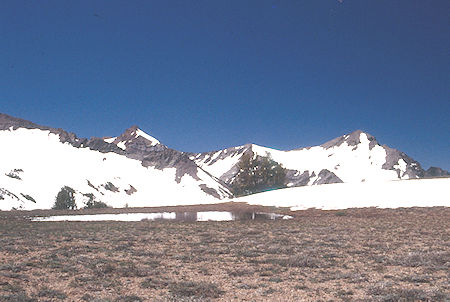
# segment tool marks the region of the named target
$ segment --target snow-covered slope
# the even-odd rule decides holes
[[[348,183],[326,184],[314,186],[308,186],[282,189],[255,194],[236,199],[233,201],[267,206],[288,207],[294,210],[302,210],[312,208],[331,210],[338,209],[372,207],[388,208],[409,207],[413,207],[450,206],[450,178],[438,178],[434,179],[419,179],[388,181],[376,181],[360,183]]]
[[[11,128],[0,132],[0,210],[8,210],[12,208],[29,209],[39,208],[43,209],[51,207],[59,190],[64,186],[72,187],[76,192],[76,202],[80,208],[88,198],[84,194],[91,193],[99,200],[115,207],[133,206],[146,206],[212,203],[229,196],[229,191],[203,170],[198,169],[194,177],[188,174],[177,173],[177,167],[158,168],[150,166],[144,166],[140,160],[129,158],[122,154],[97,150],[85,147],[76,147],[68,142],[62,143],[60,134],[48,130],[20,128]],[[149,139],[141,130],[137,130],[138,138]],[[155,140],[149,140],[148,145],[155,145]]]
[[[131,127],[118,137],[80,139],[74,134],[62,130],[39,125],[0,113],[0,210],[50,208],[53,204],[57,194],[64,185],[75,189],[77,206],[81,208],[91,193],[98,200],[114,207],[157,206],[222,202],[231,196],[229,189],[237,172],[237,164],[244,154],[250,153],[254,156],[269,156],[288,169],[286,185],[292,187],[344,182],[343,188],[351,195],[354,189],[350,184],[357,184],[356,188],[371,188],[372,183],[404,179],[414,179],[426,177],[449,176],[449,172],[433,167],[425,172],[416,161],[399,151],[380,144],[369,134],[359,131],[344,135],[319,146],[287,151],[282,151],[250,144],[218,151],[197,154],[178,151],[170,148],[135,126]]]
[[[231,183],[237,171],[236,165],[244,153],[251,152],[256,156],[268,156],[289,170],[287,175],[288,181],[286,186],[298,186],[318,184],[343,182],[347,183],[394,180],[401,179],[419,178],[425,176],[425,172],[418,163],[400,151],[379,144],[373,136],[359,130],[337,138],[322,145],[287,151],[282,151],[251,144],[208,153],[192,154],[191,158],[203,169],[227,183]]]

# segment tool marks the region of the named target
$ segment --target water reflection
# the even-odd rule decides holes
[[[247,220],[267,220],[290,219],[293,217],[291,216],[274,213],[254,212],[241,212],[219,211],[205,211],[201,212],[171,212],[149,213],[131,213],[109,214],[77,215],[63,215],[59,216],[37,217],[32,218],[32,221],[154,221],[161,220],[184,221],[190,222],[203,221],[224,221]]]

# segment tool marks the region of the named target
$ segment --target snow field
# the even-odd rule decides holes
[[[312,208],[330,210],[352,208],[377,207],[382,208],[417,207],[450,206],[450,178],[438,178],[436,179],[421,179],[352,183],[327,184],[321,185],[289,188],[260,193],[235,199],[233,201],[266,206],[288,207],[292,210],[302,210]]]

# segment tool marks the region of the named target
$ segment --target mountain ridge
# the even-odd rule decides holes
[[[45,204],[48,208],[48,201],[42,202],[42,198],[52,199],[56,194],[59,185],[73,185],[78,193],[78,204],[82,204],[86,194],[93,194],[100,200],[108,201],[112,199],[113,206],[120,206],[119,200],[129,200],[131,206],[140,205],[151,205],[162,200],[169,200],[176,203],[176,198],[191,200],[208,200],[205,202],[215,202],[232,197],[231,188],[238,169],[237,164],[244,154],[250,154],[254,157],[269,157],[286,169],[286,187],[313,186],[325,184],[439,177],[448,177],[450,173],[438,167],[431,167],[425,171],[418,162],[399,150],[380,144],[375,137],[361,130],[357,130],[328,141],[320,145],[283,151],[257,145],[250,144],[202,153],[182,152],[168,147],[135,125],[128,128],[119,136],[98,138],[79,138],[76,134],[57,128],[42,126],[26,120],[0,113],[0,142],[12,150],[0,151],[0,161],[4,167],[0,171],[0,210],[2,206],[2,197],[23,208]],[[41,194],[40,189],[34,182],[39,182],[39,171],[49,169],[55,173],[64,173],[59,165],[67,160],[74,160],[70,167],[76,171],[78,178],[64,176],[68,183],[64,183],[49,173],[45,174],[55,184],[49,184],[48,195]],[[135,174],[151,182],[140,181]],[[19,155],[25,158],[36,160],[22,161]],[[28,164],[27,169],[22,166],[23,161]],[[153,183],[160,183],[159,187],[153,187]]]

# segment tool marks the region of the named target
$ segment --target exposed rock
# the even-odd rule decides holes
[[[112,182],[108,182],[102,185],[106,190],[116,193],[120,191],[119,190]]]
[[[319,172],[318,177],[313,183],[312,185],[330,184],[335,183],[343,183],[343,181],[332,172],[326,169],[324,169]]]
[[[23,169],[14,169],[9,172],[4,174],[7,176],[14,179],[21,180],[22,180],[21,176],[20,175],[24,172]]]
[[[428,178],[441,177],[446,177],[450,176],[450,172],[445,170],[438,167],[431,167],[425,171],[425,173],[424,177]]]
[[[296,170],[287,170],[286,177],[286,181],[288,185],[289,183],[289,187],[306,186],[309,182],[312,176],[312,174],[311,176],[308,170],[307,170],[302,173]]]
[[[135,189],[131,184],[129,189],[125,189],[125,191],[127,195],[131,195],[135,193],[136,191],[137,193],[137,189]]]
[[[50,128],[40,126],[29,121],[22,119],[10,116],[6,114],[0,113],[0,130],[6,130],[11,129],[15,130],[19,128],[36,129],[40,129],[47,130]]]
[[[21,201],[21,199],[16,195],[8,190],[4,188],[0,188],[0,199],[3,200],[7,197],[8,197],[15,200]]]
[[[107,143],[101,139],[97,138],[92,138],[89,140],[85,138],[78,138],[74,133],[68,132],[60,128],[53,128],[45,126],[38,125],[29,121],[18,118],[13,117],[2,113],[0,113],[0,130],[6,130],[10,129],[15,130],[20,128],[31,129],[38,129],[46,131],[50,131],[51,133],[59,135],[59,138],[62,143],[68,143],[77,148],[88,147],[89,149],[99,151],[103,153],[114,152],[120,154],[124,154],[123,150],[122,150],[115,145]]]
[[[372,150],[378,143],[374,136],[371,135],[360,130],[357,130],[349,134],[345,135],[344,135],[329,141],[320,146],[326,149],[342,145],[345,141],[349,146],[356,146],[361,143],[361,134],[365,134],[370,142],[369,145],[369,149]]]
[[[176,169],[176,181],[179,183],[185,174],[189,175],[199,181],[198,172],[198,168],[194,161],[189,158],[190,153],[181,152],[170,148],[158,142],[156,139],[150,140],[142,136],[137,135],[138,127],[136,126],[132,126],[126,130],[123,134],[116,138],[112,144],[116,146],[120,144],[124,146],[125,150],[120,149],[122,154],[130,158],[141,161],[144,167],[153,167],[157,169],[174,168]]]
[[[114,142],[110,143],[101,138],[93,138],[89,139],[83,138],[78,138],[75,134],[59,129],[38,125],[25,120],[0,113],[0,130],[16,129],[21,128],[47,130],[54,134],[58,134],[62,143],[68,143],[77,148],[87,148],[104,153],[113,152],[134,159],[141,161],[143,166],[147,167],[150,166],[159,169],[172,168],[176,168],[176,181],[180,182],[182,177],[187,174],[193,177],[194,179],[199,180],[197,166],[189,157],[190,153],[181,152],[167,147],[159,143],[155,144],[155,141],[150,141],[142,136],[137,136],[136,133],[139,129],[136,125],[129,128],[120,136],[116,138]],[[125,151],[116,145],[121,141],[126,147]]]
[[[404,153],[398,150],[389,147],[385,145],[381,146],[385,149],[386,153],[386,162],[382,166],[383,169],[389,170],[393,170],[397,171],[399,178],[406,176],[410,178],[420,178],[424,177],[425,173],[420,164],[416,161],[411,158]],[[400,160],[403,160],[406,164],[406,171],[402,172],[394,166],[398,165]]]
[[[201,190],[208,194],[213,196],[214,197],[218,199],[220,199],[220,196],[215,189],[209,187],[205,184],[202,184],[198,186],[202,189]]]

